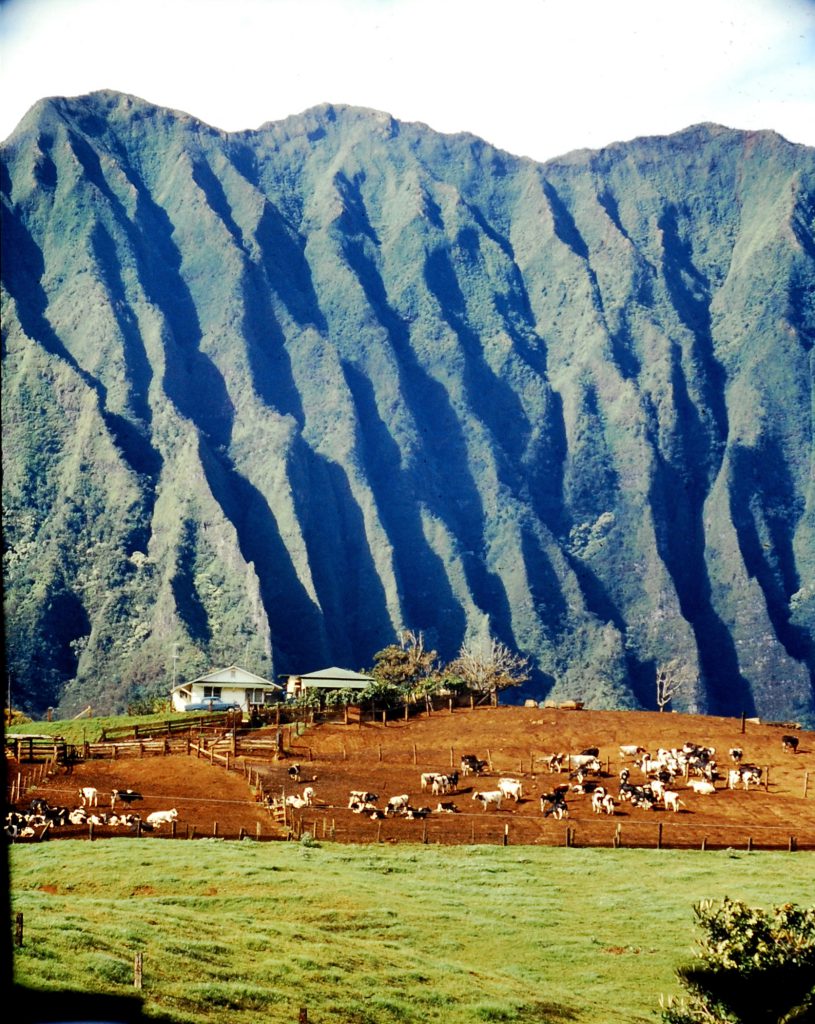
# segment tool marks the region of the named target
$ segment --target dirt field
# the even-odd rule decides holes
[[[780,737],[791,729],[747,722],[742,735],[740,720],[654,713],[573,711],[504,707],[432,713],[406,723],[317,725],[290,743],[290,757],[276,762],[251,761],[267,792],[289,795],[310,784],[316,791],[315,807],[294,814],[293,830],[343,842],[529,843],[564,845],[570,828],[576,845],[612,845],[616,832],[621,846],[657,846],[689,847],[787,848],[792,835],[799,849],[815,849],[815,734],[799,730],[798,754],[783,751]],[[80,785],[94,785],[105,795],[113,788],[133,788],[145,795],[138,808],[141,813],[177,807],[177,834],[237,836],[242,828],[249,835],[284,835],[257,800],[245,777],[191,757],[147,757],[142,759],[88,762],[47,782],[39,793],[51,802],[76,806]],[[621,744],[637,744],[651,751],[680,746],[687,741],[716,748],[720,770],[726,778],[731,746],[744,749],[744,762],[761,766],[768,788],[729,791],[721,780],[712,796],[696,795],[679,778],[674,786],[684,803],[678,814],[618,804],[614,816],[592,814],[589,796],[569,794],[569,818],[559,821],[541,816],[539,796],[568,781],[567,774],[550,774],[540,759],[552,753],[578,753],[586,747],[598,746],[605,774],[597,780],[617,796]],[[378,793],[380,807],[393,795],[408,793],[412,807],[436,806],[440,798],[455,803],[459,813],[433,813],[422,821],[396,818],[374,821],[348,811],[348,794],[353,788]],[[420,773],[458,768],[463,753],[473,753],[493,766],[481,777],[460,778],[458,793],[436,798],[421,791]],[[492,789],[503,774],[523,781],[523,799],[518,803],[504,801],[502,809],[483,811],[472,798],[473,791]],[[286,769],[297,761],[301,764],[302,784],[293,785]],[[639,769],[631,764],[631,782],[643,781]]]

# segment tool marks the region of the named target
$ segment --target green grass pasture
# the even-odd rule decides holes
[[[762,907],[787,901],[810,905],[815,893],[815,857],[802,853],[699,852],[510,847],[356,847],[208,840],[167,842],[123,839],[103,842],[61,841],[10,848],[13,911],[24,913],[24,945],[16,951],[16,983],[35,989],[65,989],[133,996],[133,955],[143,953],[145,1013],[174,1021],[291,1024],[305,1005],[310,1024],[471,1024],[484,1021],[615,1024],[656,1021],[660,993],[678,993],[672,970],[690,955],[695,938],[691,905],[700,898],[730,896]]]
[[[191,717],[183,712],[167,712],[162,714],[142,715],[138,716],[122,715],[68,720],[27,722],[8,726],[6,731],[14,734],[59,736],[69,744],[78,745],[84,742],[93,743],[99,742],[104,730],[125,726],[142,725],[159,725],[169,720],[177,720]]]

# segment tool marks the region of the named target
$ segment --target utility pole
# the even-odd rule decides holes
[[[172,661],[172,690],[174,690],[176,685],[176,672],[178,657],[178,643],[174,642],[173,646]]]

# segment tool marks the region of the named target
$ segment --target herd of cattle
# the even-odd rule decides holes
[[[599,747],[587,748],[576,754],[556,753],[539,759],[551,775],[568,774],[568,781],[552,785],[551,790],[538,798],[542,816],[558,819],[568,817],[570,800],[574,796],[588,795],[593,813],[615,815],[622,804],[647,810],[662,809],[676,813],[687,804],[681,797],[684,789],[708,797],[720,790],[749,789],[762,783],[763,769],[744,760],[744,751],[739,748],[728,749],[728,770],[721,770],[715,758],[716,748],[688,742],[680,748],[658,749],[654,755],[638,744],[620,745],[619,754],[625,765],[617,776],[616,795],[610,788],[610,772],[604,772]],[[459,813],[464,809],[454,800],[440,800],[415,807],[408,792],[391,796],[380,807],[379,795],[366,789],[350,791],[347,809],[375,821],[390,817],[422,819],[434,814]],[[479,778],[487,773],[489,763],[471,754],[461,756],[459,770],[448,772],[422,772],[419,781],[421,794],[439,797],[459,794],[459,779],[469,775]],[[498,810],[508,801],[518,804],[524,798],[523,779],[501,775],[492,789],[472,788],[471,797],[485,812],[490,808]],[[285,797],[285,806],[297,810],[315,806],[316,791],[310,784],[302,792]],[[782,739],[782,748],[788,752],[797,753],[798,737],[786,734]],[[296,764],[287,769],[291,782],[301,783],[301,766]],[[635,767],[640,777],[635,782],[631,774]],[[278,798],[268,797],[269,804]]]
[[[554,785],[538,799],[542,816],[560,819],[568,816],[571,797],[588,795],[593,813],[614,815],[624,802],[635,808],[678,812],[686,803],[680,798],[684,789],[706,797],[723,789],[750,788],[762,784],[762,768],[744,761],[744,751],[738,747],[728,750],[728,768],[724,773],[715,759],[716,749],[687,741],[681,748],[658,749],[654,755],[637,744],[619,746],[619,754],[625,766],[618,772],[616,796],[610,789],[611,772],[604,772],[599,749],[591,746],[575,754],[556,753],[539,759],[552,776],[568,773],[568,780]],[[43,798],[33,799],[27,808],[8,810],[5,821],[5,834],[13,839],[41,836],[50,829],[70,825],[94,825],[120,828],[136,834],[153,831],[176,820],[177,809],[153,811],[143,818],[129,808],[144,797],[132,789],[112,789],[109,812],[99,810],[99,791],[92,786],[79,789],[79,804],[73,808],[49,805]],[[378,795],[366,789],[350,791],[347,809],[376,821],[389,817],[421,819],[433,814],[460,813],[463,809],[455,800],[438,798],[460,795],[459,782],[462,777],[482,778],[489,771],[489,763],[471,754],[462,755],[458,771],[421,773],[419,784],[421,793],[437,798],[435,807],[429,805],[413,806],[409,792],[391,796],[381,807]],[[499,810],[507,800],[517,805],[524,799],[523,779],[501,775],[492,789],[472,788],[471,798],[485,813],[489,808]],[[286,808],[302,811],[316,804],[316,789],[310,785],[284,799]],[[797,753],[798,737],[785,734],[781,740],[784,751]],[[287,769],[290,782],[302,783],[300,765],[292,765]],[[637,781],[631,780],[633,767],[640,772]]]
[[[33,838],[55,828],[73,825],[89,825],[119,828],[134,834],[153,831],[175,820],[178,814],[176,809],[151,812],[143,818],[137,813],[129,811],[116,811],[117,802],[128,808],[131,804],[143,799],[142,794],[131,789],[112,789],[110,796],[110,812],[99,809],[99,792],[96,787],[88,786],[78,790],[79,804],[72,808],[65,806],[52,806],[44,798],[33,798],[26,809],[11,809],[6,812],[4,829],[7,836],[13,839]]]

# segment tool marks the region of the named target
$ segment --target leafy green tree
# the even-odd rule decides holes
[[[678,1003],[671,999],[663,1006],[662,1019],[666,1024],[812,1024],[815,1019],[815,907],[801,908],[793,904],[786,904],[767,910],[752,908],[741,901],[726,898],[720,902],[704,901],[694,906],[694,913],[704,934],[698,941],[695,963],[678,968],[677,975],[689,994]]]
[[[403,631],[398,634],[398,642],[381,650],[374,655],[374,666],[370,673],[380,686],[389,688],[405,702],[414,702],[425,697],[429,692],[433,692],[438,685],[436,670],[438,656],[436,650],[426,650],[423,632]]]

